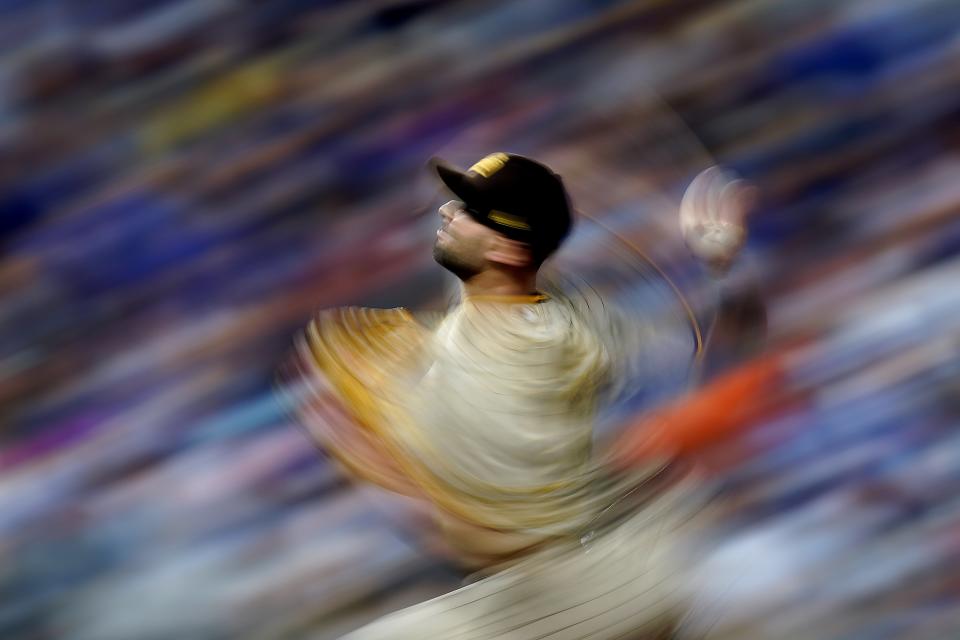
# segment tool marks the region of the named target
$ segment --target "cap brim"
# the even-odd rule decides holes
[[[476,191],[470,183],[467,174],[444,160],[437,158],[432,158],[429,162],[430,167],[434,170],[443,183],[457,198],[466,203],[476,202],[477,198]]]

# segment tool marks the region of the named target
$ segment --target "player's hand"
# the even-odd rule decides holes
[[[685,192],[680,207],[680,222],[683,239],[693,254],[717,273],[726,272],[746,241],[747,233],[745,219],[752,209],[756,200],[756,188],[717,167],[710,167],[697,175]]]

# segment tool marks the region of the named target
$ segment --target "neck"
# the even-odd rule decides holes
[[[517,296],[528,295],[536,292],[536,272],[514,272],[484,271],[462,282],[464,297],[487,296]]]

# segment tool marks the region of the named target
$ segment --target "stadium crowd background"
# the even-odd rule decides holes
[[[757,638],[940,639],[960,636],[960,434],[960,286],[960,4],[946,0],[646,1],[588,0],[316,0],[3,0],[0,4],[0,589],[0,636],[20,638],[327,638],[456,585],[455,575],[402,538],[362,491],[343,482],[277,404],[272,379],[294,333],[318,307],[343,304],[430,306],[444,284],[429,255],[430,227],[412,215],[433,199],[423,167],[427,157],[448,148],[463,165],[478,153],[505,148],[548,158],[566,175],[580,207],[606,220],[665,221],[665,204],[709,161],[725,163],[762,187],[762,204],[752,223],[749,259],[768,306],[768,350],[803,342],[803,356],[790,374],[805,393],[717,453],[728,513],[706,573],[743,574],[727,606],[727,624]],[[570,251],[602,260],[602,245],[583,234]],[[654,231],[635,231],[641,245]],[[668,244],[661,258],[681,255]]]

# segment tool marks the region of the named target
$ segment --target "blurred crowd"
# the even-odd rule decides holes
[[[767,350],[789,350],[789,402],[713,453],[724,514],[703,567],[703,589],[724,584],[716,632],[754,638],[939,639],[960,637],[960,436],[960,259],[960,4],[946,0],[740,0],[725,2],[650,0],[134,0],[1,0],[0,5],[0,543],[0,636],[15,638],[332,638],[379,614],[456,587],[458,576],[397,529],[391,504],[345,482],[284,413],[274,393],[274,375],[296,332],[317,308],[339,305],[442,307],[446,286],[429,253],[436,222],[423,214],[439,197],[423,166],[437,152],[462,165],[499,148],[543,158],[563,174],[579,207],[606,226],[583,221],[566,254],[571,264],[604,264],[610,227],[641,246],[696,300],[701,285],[673,230],[676,196],[697,171],[716,161],[733,168],[763,190],[744,269],[762,290],[768,314]]]

